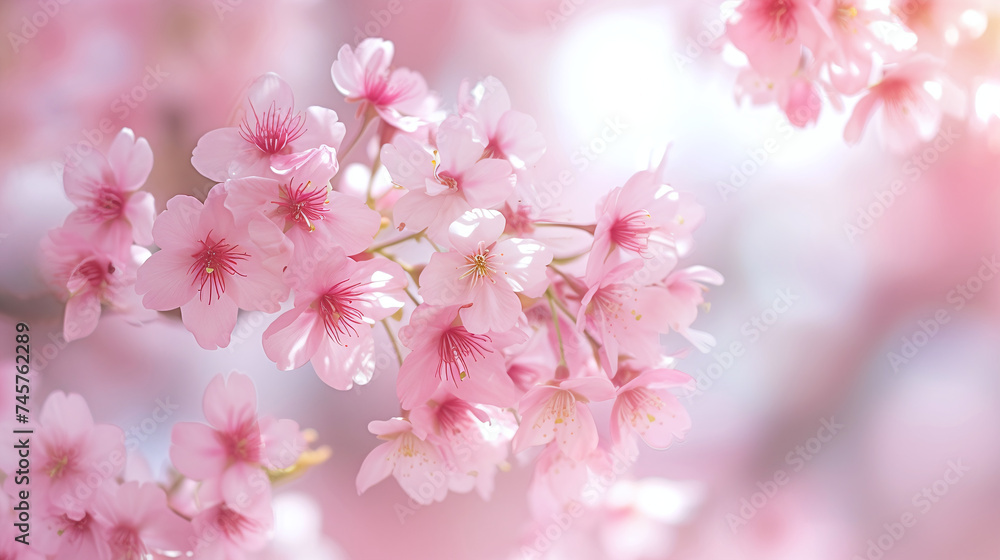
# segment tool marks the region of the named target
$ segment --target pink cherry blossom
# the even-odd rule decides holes
[[[437,135],[437,148],[433,155],[420,144],[408,136],[398,136],[394,142],[382,148],[381,159],[391,175],[394,183],[409,191],[397,201],[394,211],[394,218],[399,228],[417,231],[425,229],[432,239],[445,241],[451,223],[473,208],[493,209],[500,206],[514,190],[515,178],[511,165],[505,160],[483,158],[486,145],[477,138],[473,121],[451,116],[440,125]]]
[[[824,42],[816,54],[818,58],[827,64],[831,84],[840,92],[847,95],[853,95],[863,90],[869,84],[874,64],[874,54],[886,55],[889,51],[883,40],[873,31],[872,23],[890,24],[890,17],[878,9],[866,7],[865,3],[857,0],[820,0],[816,7],[826,16],[832,40]]]
[[[57,550],[50,558],[54,560],[79,560],[83,558],[97,560],[119,560],[112,556],[112,550],[105,537],[105,527],[102,522],[89,512],[84,512],[81,517],[77,518],[64,514],[48,521],[52,525],[51,532],[57,536]]]
[[[242,560],[247,557],[245,553],[261,550],[267,543],[268,537],[274,523],[274,516],[270,499],[257,498],[248,500],[240,504],[219,503],[205,509],[191,520],[194,533],[194,558],[209,560]]]
[[[587,404],[614,398],[614,387],[608,379],[603,377],[588,377],[561,380],[552,385],[540,385],[529,390],[519,402],[518,408],[521,418],[521,423],[513,439],[513,452],[517,453],[531,446],[542,445],[554,441],[562,453],[573,460],[581,460],[597,448],[599,436],[594,419]]]
[[[481,334],[488,331],[503,332],[513,327],[522,312],[517,294],[522,292],[529,297],[538,297],[544,292],[548,281],[544,271],[552,258],[551,252],[534,240],[511,238],[500,240],[505,227],[505,218],[498,211],[477,209],[465,213],[453,223],[449,231],[449,238],[453,251],[433,254],[420,276],[420,294],[426,302],[435,305],[463,305],[459,313],[466,328],[472,333]]]
[[[136,289],[143,297],[143,306],[162,311],[180,307],[183,323],[203,348],[210,349],[227,346],[240,309],[276,312],[287,297],[289,288],[282,280],[281,274],[288,261],[291,247],[279,228],[262,216],[253,217],[243,224],[237,223],[232,212],[224,206],[226,193],[218,186],[213,188],[204,204],[190,196],[176,196],[168,201],[167,210],[158,217],[154,225],[154,239],[161,250],[153,254],[137,271]]]
[[[737,17],[727,25],[727,35],[734,45],[746,54],[752,67],[763,76],[777,78],[791,75],[799,68],[803,46],[815,50],[816,45],[829,37],[830,32],[822,15],[811,0],[746,0],[737,9]]]
[[[404,410],[423,404],[440,389],[471,402],[508,406],[513,405],[520,394],[507,374],[502,348],[525,340],[526,336],[519,329],[497,332],[472,333],[457,320],[461,310],[458,306],[438,307],[423,304],[415,309],[408,324],[400,329],[399,336],[401,343],[413,351],[404,358],[397,377],[397,394]]]
[[[890,148],[897,151],[907,151],[921,142],[931,140],[939,129],[942,117],[941,97],[946,84],[940,62],[927,56],[915,55],[887,71],[881,81],[869,88],[868,92],[856,105],[844,132],[844,138],[850,145],[859,142],[866,126],[876,113],[880,115],[879,122],[883,139]]]
[[[555,442],[545,446],[537,458],[534,472],[528,492],[528,500],[534,519],[550,520],[558,513],[565,513],[567,506],[575,502],[579,508],[581,502],[590,506],[597,505],[592,503],[600,494],[585,491],[588,483],[594,478],[611,476],[613,472],[613,459],[603,448],[597,448],[580,458],[569,457]]]
[[[187,545],[191,530],[189,524],[168,508],[165,491],[153,483],[140,484],[136,482],[126,482],[95,504],[96,516],[102,520],[103,537],[110,547],[113,559],[132,559],[147,558],[153,553],[183,551]]]
[[[443,500],[447,493],[448,487],[444,460],[435,446],[427,440],[427,434],[418,429],[407,420],[400,418],[395,418],[385,421],[373,421],[369,423],[369,431],[387,442],[373,449],[368,455],[361,466],[356,481],[357,489],[360,494],[392,474],[406,494],[416,502],[424,505]]]
[[[90,504],[104,487],[112,485],[115,477],[125,465],[126,455],[123,430],[115,426],[94,423],[89,407],[80,395],[56,391],[46,398],[39,417],[40,427],[35,431],[32,451],[39,454],[33,458],[36,476],[32,476],[33,490],[40,489],[39,494],[48,496],[48,502],[58,511],[64,512],[71,520],[82,520]]]
[[[356,254],[368,248],[378,231],[381,217],[355,197],[331,190],[328,182],[336,173],[336,155],[333,149],[325,148],[313,151],[305,161],[287,174],[278,178],[250,177],[226,181],[226,205],[237,217],[251,217],[260,212],[282,229],[293,245],[296,253],[304,256],[317,254],[331,246],[343,248],[347,254]]]
[[[634,450],[634,442],[631,433],[637,434],[653,449],[665,449],[676,439],[682,439],[691,425],[690,417],[675,395],[668,390],[675,387],[690,387],[693,379],[688,375],[679,371],[666,369],[653,369],[645,371],[618,389],[617,396],[611,412],[611,434],[614,447],[626,447]]]
[[[390,316],[404,305],[407,277],[400,266],[383,258],[355,261],[347,257],[341,249],[334,247],[328,251],[329,257],[313,263],[311,267],[298,265],[293,269],[303,276],[296,279],[295,307],[277,318],[263,333],[264,352],[282,370],[295,369],[310,361],[320,379],[332,387],[342,390],[350,389],[354,383],[364,384],[370,380],[374,372],[372,324]]]
[[[261,76],[251,84],[247,91],[238,126],[216,129],[203,135],[194,150],[191,160],[198,172],[214,181],[223,182],[228,179],[255,176],[267,176],[272,170],[287,171],[303,158],[303,153],[324,146],[335,150],[339,148],[345,134],[345,128],[333,110],[315,106],[310,107],[303,113],[295,110],[293,93],[289,85],[276,74],[268,73]]]
[[[106,156],[95,150],[75,162],[68,163],[64,170],[63,179],[66,194],[78,208],[67,217],[66,224],[92,231],[98,240],[109,242],[110,246],[127,247],[134,241],[140,245],[152,244],[151,229],[155,213],[154,198],[149,192],[139,191],[148,177],[153,165],[153,154],[147,141],[143,138],[136,139],[131,129],[123,128],[114,139]]]
[[[106,239],[90,239],[77,228],[62,227],[50,231],[40,244],[42,259],[40,265],[43,276],[47,283],[66,303],[63,331],[64,339],[71,341],[89,336],[96,328],[104,305],[114,311],[128,314],[136,319],[149,318],[149,313],[142,306],[134,287],[137,268],[149,257],[149,251],[136,245],[114,246]]]
[[[227,378],[220,375],[215,376],[206,389],[203,400],[203,412],[209,424],[182,422],[175,425],[171,437],[170,457],[175,467],[181,474],[198,481],[218,481],[223,497],[234,495],[259,485],[256,479],[261,468],[282,469],[294,464],[305,445],[296,422],[285,419],[280,421],[268,416],[258,419],[256,390],[250,378],[234,371]]]
[[[533,118],[523,113],[511,109],[511,103],[506,89],[497,78],[490,76],[472,86],[468,80],[461,82],[459,94],[459,115],[471,117],[474,121],[478,135],[486,141],[486,157],[505,159],[517,168],[530,167],[537,163],[545,151],[544,141]]]
[[[354,50],[348,45],[342,46],[331,69],[332,79],[338,90],[347,97],[348,102],[361,102],[358,112],[359,116],[371,109],[388,125],[411,133],[427,121],[436,108],[437,99],[429,93],[426,83],[420,74],[405,68],[391,68],[394,51],[394,43],[378,38],[366,38]]]
[[[449,490],[462,493],[475,489],[482,498],[488,500],[491,496],[498,467],[506,458],[509,435],[505,437],[501,410],[497,410],[495,420],[484,410],[458,398],[448,396],[437,402],[417,407],[410,412],[410,421],[428,434],[427,440],[436,445],[450,470]]]
[[[670,328],[683,336],[702,352],[708,352],[715,344],[715,338],[707,333],[690,328],[698,314],[698,308],[704,304],[704,294],[708,289],[707,284],[719,286],[725,282],[723,276],[713,269],[701,266],[693,266],[673,273],[665,281],[666,290],[657,290],[655,309],[667,317]]]

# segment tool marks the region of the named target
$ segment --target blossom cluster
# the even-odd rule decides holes
[[[274,522],[271,505],[272,484],[299,474],[309,466],[325,459],[328,449],[307,450],[312,433],[301,431],[295,421],[258,415],[256,390],[248,376],[235,372],[214,377],[204,392],[203,411],[208,424],[181,421],[172,427],[170,454],[172,466],[160,479],[137,449],[139,441],[114,425],[96,423],[83,396],[56,391],[47,397],[32,435],[21,441],[21,448],[30,450],[30,468],[24,468],[15,454],[3,454],[0,468],[6,475],[0,501],[3,539],[0,548],[3,557],[27,560],[66,559],[116,560],[123,559],[185,557],[233,560],[265,546]],[[30,530],[15,530],[30,506]]]
[[[229,346],[240,310],[272,315],[262,337],[263,352],[282,371],[310,365],[324,383],[342,391],[371,380],[382,356],[398,359],[397,393],[401,415],[368,426],[383,441],[361,465],[356,486],[360,493],[391,475],[417,504],[443,500],[449,490],[491,496],[496,472],[509,468],[508,457],[538,447],[530,502],[539,517],[578,501],[588,478],[611,470],[614,456],[636,454],[637,439],[662,450],[686,433],[691,421],[674,392],[691,386],[691,377],[672,368],[675,358],[663,355],[660,336],[675,332],[703,352],[715,344],[711,335],[692,328],[709,286],[723,283],[720,273],[702,266],[679,267],[705,214],[693,197],[666,184],[666,157],[653,169],[640,171],[599,199],[592,221],[556,221],[548,208],[538,202],[535,167],[546,150],[534,118],[513,108],[505,87],[494,77],[461,83],[454,110],[446,111],[419,73],[392,65],[394,44],[374,37],[340,50],[331,70],[333,84],[357,109],[351,141],[335,110],[296,106],[292,88],[276,74],[263,74],[248,87],[235,123],[202,135],[190,160],[200,173],[216,183],[204,198],[173,196],[151,227],[151,241],[159,248],[136,269],[133,286],[145,310],[178,311],[199,345],[209,350]],[[214,480],[220,503],[229,504],[230,491],[252,485],[249,473],[283,467],[259,449],[228,445],[229,462],[220,460],[207,427],[181,426],[175,433],[175,466],[192,480]],[[206,415],[215,429],[238,435],[248,426],[210,407],[206,396]],[[353,149],[360,146],[364,182],[341,170]],[[611,406],[603,441],[591,406],[605,401]],[[225,387],[214,381],[210,391],[248,391],[238,376]],[[279,423],[273,426],[287,442],[298,429]],[[552,231],[578,236],[569,242]],[[90,190],[106,188],[97,178]]]
[[[794,126],[803,127],[818,121],[825,97],[834,108],[843,109],[846,98],[859,97],[844,131],[844,139],[851,144],[859,142],[870,120],[876,119],[883,140],[890,149],[903,152],[937,135],[944,115],[962,118],[967,112],[970,98],[985,78],[951,63],[954,55],[984,33],[988,15],[981,0],[889,0],[882,2],[859,0],[744,0],[738,5],[726,28],[727,39],[746,56],[749,65],[742,70],[736,82],[737,98],[747,98],[755,105],[777,103]]]

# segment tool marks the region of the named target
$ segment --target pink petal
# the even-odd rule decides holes
[[[356,487],[359,495],[363,493],[368,489],[388,477],[392,473],[394,465],[393,456],[394,455],[398,444],[394,441],[390,441],[382,444],[373,449],[367,456],[360,467],[356,480]]]
[[[462,193],[473,207],[486,208],[494,208],[503,203],[514,191],[516,179],[510,164],[506,160],[492,159],[485,159],[479,161],[469,170],[462,174],[460,183]]]
[[[316,313],[306,308],[297,307],[281,315],[270,324],[263,334],[263,346],[266,356],[277,364],[278,369],[286,371],[300,367],[309,361],[317,351],[325,333]]]
[[[110,146],[107,157],[110,167],[114,171],[118,186],[124,191],[130,192],[139,189],[147,179],[153,167],[153,153],[145,138],[135,138],[133,131],[124,127],[118,134]]]
[[[474,208],[464,213],[449,226],[449,239],[453,248],[462,255],[470,255],[476,252],[480,242],[490,245],[497,241],[503,233],[506,226],[506,220],[500,212],[478,208]]]
[[[238,308],[232,298],[223,294],[223,298],[213,299],[210,305],[205,297],[204,302],[199,296],[180,306],[183,325],[194,335],[200,347],[211,350],[228,346],[232,332],[237,322]]]
[[[374,372],[375,362],[373,358],[374,350],[374,341],[371,335],[371,328],[366,325],[358,326],[359,337],[352,336],[342,337],[340,343],[329,337],[324,338],[311,362],[319,378],[329,386],[339,390],[350,390],[355,383],[362,385],[370,381]]]
[[[237,372],[232,372],[226,377],[220,374],[214,377],[206,389],[203,399],[203,411],[208,422],[219,431],[226,432],[233,432],[256,419],[257,401],[256,390],[253,383],[249,377]]]
[[[432,305],[452,305],[469,303],[473,300],[469,282],[460,278],[467,263],[465,257],[454,251],[445,253],[437,252],[432,254],[420,277],[418,294],[428,303]]]
[[[132,239],[137,245],[147,246],[153,244],[152,230],[155,216],[155,200],[152,194],[144,191],[132,195],[123,210],[124,215],[131,224]]]
[[[293,466],[306,447],[306,443],[303,437],[298,423],[289,419],[284,419],[266,422],[261,419],[262,437],[268,467],[274,469],[283,469]]]
[[[202,481],[220,476],[226,467],[228,460],[228,456],[225,450],[221,445],[215,430],[205,424],[189,422],[180,422],[174,425],[171,435],[170,459],[174,467],[182,474],[194,480]]]
[[[101,300],[95,293],[88,291],[69,298],[66,304],[63,329],[64,337],[67,342],[87,337],[96,329],[101,313]]]
[[[135,288],[138,293],[143,294],[142,304],[149,309],[164,311],[181,307],[197,296],[197,289],[193,284],[187,272],[192,263],[191,255],[172,250],[160,250],[149,257],[137,271]]]
[[[490,331],[501,332],[507,331],[514,327],[521,312],[521,304],[519,299],[509,286],[503,283],[494,284],[487,282],[483,282],[473,289],[472,305],[461,309],[459,313],[466,328],[470,332],[478,334]]]
[[[263,162],[256,166],[267,165],[266,155],[242,137],[237,127],[215,129],[208,132],[201,137],[192,153],[191,163],[200,174],[214,181],[223,182],[232,177],[248,176],[239,171],[255,166],[244,163],[234,168],[232,164],[236,161],[252,162],[256,161]]]
[[[859,142],[862,136],[864,130],[874,111],[881,100],[873,92],[865,96],[857,103],[845,128],[844,135],[845,141],[849,144],[855,144]]]

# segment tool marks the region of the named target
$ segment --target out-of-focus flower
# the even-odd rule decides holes
[[[365,113],[370,106],[387,125],[412,133],[421,125],[426,123],[436,109],[437,99],[429,93],[423,77],[418,73],[405,68],[391,68],[394,51],[394,43],[377,38],[366,38],[354,50],[348,45],[342,46],[331,68],[332,79],[338,90],[351,102],[362,102],[357,111],[359,115]]]
[[[40,265],[44,280],[60,298],[66,300],[63,335],[67,341],[73,341],[90,335],[96,329],[104,304],[114,311],[124,313],[135,319],[149,318],[150,314],[142,306],[134,288],[137,268],[149,257],[149,251],[136,245],[116,246],[106,238],[87,238],[78,228],[62,227],[50,231],[40,244],[42,259]]]
[[[668,390],[675,387],[689,387],[693,380],[690,376],[680,371],[664,369],[655,369],[642,372],[635,378],[619,388],[611,415],[611,434],[613,443],[616,448],[624,447],[633,453],[638,453],[632,434],[637,434],[653,449],[665,449],[676,439],[682,439],[684,435],[691,425],[690,417],[675,395]]]
[[[250,378],[235,371],[227,377],[216,375],[206,389],[203,401],[203,411],[209,424],[182,422],[175,425],[171,437],[170,457],[176,469],[182,474],[194,480],[216,483],[223,499],[231,506],[239,506],[244,501],[233,497],[252,493],[264,493],[270,496],[268,484],[260,482],[263,468],[282,469],[293,465],[306,446],[297,423],[287,419],[277,420],[268,416],[258,419],[256,390]]]
[[[112,559],[134,559],[147,558],[153,553],[182,551],[187,546],[191,531],[190,525],[169,509],[163,489],[151,483],[126,482],[96,502],[95,510],[103,525],[103,537],[110,547]]]
[[[812,0],[746,0],[737,10],[737,17],[727,25],[727,35],[736,47],[746,54],[752,67],[762,76],[778,78],[790,75],[800,66],[803,45],[813,50],[821,40],[828,40],[830,33],[829,28]]]
[[[511,103],[506,89],[497,78],[490,76],[472,86],[467,79],[461,83],[459,93],[459,114],[473,119],[476,124],[477,132],[486,142],[485,153],[487,157],[505,159],[518,168],[529,167],[538,162],[545,150],[544,141],[533,118],[528,115],[511,109]]]
[[[113,247],[127,247],[134,241],[140,245],[152,244],[151,229],[155,213],[154,198],[149,192],[139,191],[148,177],[153,165],[153,153],[147,141],[143,138],[136,139],[133,131],[125,127],[117,135],[109,148],[107,156],[95,150],[75,161],[69,162],[64,169],[63,180],[66,194],[77,207],[66,219],[66,224],[91,232],[96,242]]]

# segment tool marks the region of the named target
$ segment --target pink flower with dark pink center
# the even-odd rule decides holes
[[[256,390],[250,378],[234,371],[227,377],[216,375],[206,389],[203,401],[203,412],[209,424],[181,422],[174,426],[171,436],[170,456],[174,466],[182,475],[197,481],[209,481],[216,483],[224,499],[257,488],[256,478],[263,476],[261,469],[284,469],[294,464],[305,447],[305,442],[300,433],[297,423],[288,419],[277,420],[269,416],[258,418]]]
[[[306,258],[324,254],[329,247],[341,247],[349,256],[368,249],[379,229],[381,217],[358,198],[332,190],[328,182],[337,173],[336,153],[331,149],[325,148],[313,151],[308,158],[287,174],[275,178],[252,177],[227,181],[225,188],[227,193],[226,206],[238,217],[250,218],[260,212],[278,226],[293,244],[296,255]]]
[[[390,316],[403,306],[407,281],[405,273],[399,265],[382,258],[358,261],[349,258],[337,247],[327,251],[328,257],[310,264],[297,263],[290,267],[289,276],[296,287],[295,306],[277,318],[263,333],[264,352],[282,370],[292,370],[310,361],[318,376],[331,387],[343,390],[350,389],[354,383],[364,384],[370,380],[374,372],[372,324]]]
[[[727,35],[734,45],[746,54],[752,67],[761,75],[772,78],[780,78],[792,75],[799,67],[802,56],[802,46],[808,47],[813,50],[822,41],[829,39],[830,31],[825,21],[812,0],[746,0],[737,9],[737,17],[727,25]]]
[[[45,281],[58,296],[66,301],[63,331],[64,337],[68,342],[88,336],[96,329],[104,305],[113,311],[125,313],[136,319],[149,318],[149,312],[144,309],[134,288],[136,270],[149,256],[149,251],[139,246],[129,245],[122,247],[115,246],[107,239],[90,239],[84,233],[74,228],[61,227],[50,231],[40,244],[42,256],[40,267]]]
[[[68,163],[64,170],[63,177],[65,191],[69,199],[78,207],[66,219],[67,225],[93,232],[99,243],[122,248],[130,246],[134,242],[140,245],[152,244],[151,229],[155,212],[153,196],[149,192],[139,191],[148,177],[153,165],[153,153],[144,137],[136,139],[131,129],[124,128],[117,134],[106,155],[94,150],[77,162]]]
[[[513,238],[500,240],[506,223],[503,215],[496,211],[476,209],[465,213],[451,225],[449,236],[452,251],[434,253],[420,276],[420,295],[431,305],[462,306],[460,315],[465,326],[471,333],[504,332],[512,328],[521,314],[521,304],[516,293],[523,293],[529,297],[538,297],[545,291],[548,281],[544,271],[553,258],[551,252],[535,240]]]
[[[232,212],[225,207],[226,192],[218,185],[210,193],[204,204],[189,196],[176,196],[168,201],[167,210],[158,217],[154,225],[154,239],[161,249],[150,257],[137,271],[136,289],[143,297],[143,303],[147,308],[164,311],[180,307],[183,322],[202,347],[209,349],[228,346],[239,308],[276,313],[290,290],[280,277],[291,253],[291,245],[279,229],[262,215],[254,216],[243,223],[238,223]]]
[[[354,50],[348,45],[342,46],[331,68],[332,79],[338,90],[351,102],[362,102],[357,111],[360,116],[372,109],[388,125],[411,133],[430,119],[437,106],[437,99],[429,93],[426,83],[420,74],[405,68],[391,68],[394,51],[394,43],[377,38],[366,38]]]
[[[544,141],[533,118],[528,115],[511,109],[511,104],[507,91],[497,78],[490,76],[472,86],[468,80],[462,82],[459,93],[459,114],[473,118],[478,133],[486,142],[485,157],[505,159],[518,168],[530,167],[537,163],[545,151]]]
[[[313,106],[303,112],[295,110],[293,91],[277,74],[269,73],[261,76],[249,86],[238,126],[216,129],[203,135],[194,150],[191,160],[195,168],[204,176],[218,182],[233,178],[268,176],[274,171],[283,172],[292,168],[312,151],[325,147],[335,150],[339,148],[346,130],[334,110]]]
[[[274,516],[269,496],[254,496],[238,504],[218,503],[203,510],[191,520],[194,533],[194,557],[199,559],[222,560],[243,560],[248,552],[254,552],[263,548],[267,543],[274,524]]]
[[[447,239],[449,226],[466,212],[475,208],[491,209],[499,207],[514,192],[515,178],[511,165],[505,160],[483,158],[486,145],[477,138],[472,120],[453,116],[443,122],[437,132],[437,149],[432,153],[410,137],[398,136],[392,144],[383,145],[381,159],[392,178],[393,183],[408,190],[396,203],[393,215],[398,227],[416,231],[426,229],[431,238],[442,242]]]
[[[403,408],[410,409],[423,404],[440,391],[452,394],[466,401],[501,406],[512,406],[520,394],[506,372],[505,359],[501,349],[525,341],[527,336],[519,329],[471,333],[458,319],[460,312],[460,306],[439,307],[423,304],[415,309],[408,324],[400,329],[399,336],[401,343],[413,351],[403,359],[397,379],[397,394]]]
[[[163,489],[152,483],[126,482],[97,501],[95,507],[96,516],[101,519],[104,539],[111,548],[112,558],[119,560],[137,560],[150,557],[154,553],[185,551],[191,531],[190,525],[183,519],[168,508],[166,495]]]

